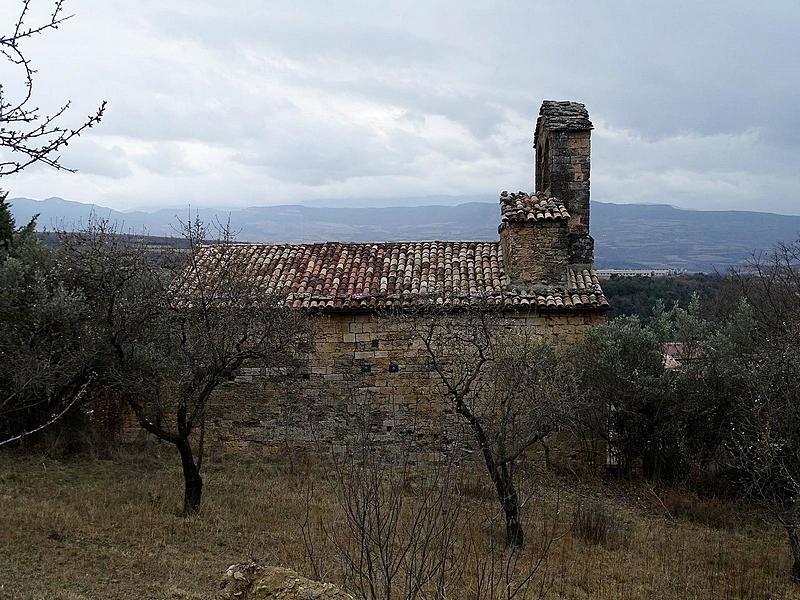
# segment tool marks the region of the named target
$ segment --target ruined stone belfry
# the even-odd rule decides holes
[[[590,205],[590,169],[591,131],[593,127],[584,104],[566,101],[544,101],[541,107],[534,136],[535,160],[535,191],[561,201],[569,213],[569,263],[591,265],[593,261],[594,242],[589,233]]]
[[[574,102],[544,101],[541,107],[534,134],[535,192],[503,192],[500,197],[501,221],[499,232],[505,270],[513,288],[523,290],[541,290],[556,286],[570,286],[571,274],[592,269],[594,244],[589,232],[589,218],[590,134],[592,127],[585,105]]]

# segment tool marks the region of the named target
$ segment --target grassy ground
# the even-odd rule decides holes
[[[308,477],[280,464],[245,458],[209,462],[205,467],[206,484],[202,514],[186,520],[179,515],[181,485],[177,459],[166,449],[139,455],[123,454],[111,460],[83,458],[60,461],[49,458],[0,454],[0,599],[21,599],[185,599],[213,598],[222,573],[229,564],[253,558],[262,563],[288,565],[306,575],[313,575],[298,528],[303,519]],[[594,482],[592,493],[605,507],[609,536],[596,543],[569,530],[554,542],[538,574],[535,589],[548,598],[592,598],[607,599],[648,598],[800,598],[798,590],[787,581],[788,560],[786,543],[779,530],[724,503],[698,505],[695,511],[683,496],[658,494],[643,486]],[[526,517],[533,559],[553,507],[553,481],[537,502],[530,504]],[[337,510],[333,499],[321,484],[311,501],[316,519],[324,521]],[[572,499],[564,500],[555,519],[568,523],[573,521]],[[479,483],[464,491],[472,500],[488,493]],[[332,565],[323,575],[336,582],[340,572]],[[464,589],[453,588],[450,598],[471,597]],[[321,562],[336,560],[322,547]]]

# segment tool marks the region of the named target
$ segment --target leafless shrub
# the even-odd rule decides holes
[[[345,440],[342,448],[334,449],[324,476],[325,486],[335,499],[337,514],[329,520],[317,520],[316,531],[333,549],[347,586],[363,598],[415,598],[435,595],[445,598],[452,571],[458,568],[455,542],[464,506],[456,492],[457,476],[455,467],[450,460],[417,468],[414,453],[407,445],[380,449],[370,434],[371,411],[367,400],[359,424],[350,440]],[[317,543],[309,521],[309,508],[314,490],[309,486],[306,496],[306,519],[300,526],[307,556],[316,577],[322,576],[323,568],[315,555]]]
[[[566,530],[559,521],[559,502],[536,531],[528,548],[507,547],[497,526],[504,523],[503,513],[497,510],[494,495],[481,488],[476,494],[473,464],[456,465],[446,454],[438,461],[419,460],[410,445],[378,446],[369,434],[369,417],[365,417],[351,440],[345,441],[345,449],[333,451],[323,475],[324,490],[318,490],[309,482],[305,495],[305,517],[299,525],[302,536],[305,556],[315,578],[342,580],[345,586],[359,597],[369,599],[470,597],[507,599],[540,596],[549,585],[545,567],[551,546]],[[319,492],[335,499],[335,511],[313,518],[311,506]],[[322,557],[335,558],[333,567]]]
[[[614,519],[610,512],[600,502],[579,502],[574,508],[572,532],[573,536],[591,545],[606,545],[609,541],[615,526]]]
[[[561,522],[561,495],[557,494],[553,507],[545,508],[537,527],[529,537],[525,548],[507,544],[501,533],[504,519],[498,514],[485,515],[480,529],[468,528],[466,534],[466,556],[469,562],[464,574],[466,585],[462,593],[464,597],[492,600],[511,600],[515,598],[544,598],[557,584],[560,576],[550,563],[552,548],[569,532],[569,526]],[[487,502],[480,505],[483,512],[493,505]]]

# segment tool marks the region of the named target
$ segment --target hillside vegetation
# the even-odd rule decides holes
[[[620,285],[649,285],[656,303],[648,319],[625,315],[590,328],[569,349],[547,342],[531,327],[509,332],[502,314],[489,305],[385,314],[404,323],[436,382],[428,396],[464,424],[459,434],[428,449],[414,445],[421,430],[393,428],[395,438],[369,411],[372,398],[342,384],[326,390],[324,401],[340,409],[346,427],[329,447],[314,442],[313,425],[297,437],[275,433],[269,442],[285,450],[282,460],[249,454],[220,455],[213,432],[226,405],[208,402],[214,392],[256,363],[287,385],[308,374],[307,358],[314,341],[310,315],[287,307],[284,296],[266,294],[236,256],[241,248],[224,228],[213,252],[224,268],[218,273],[200,268],[196,252],[173,254],[96,222],[47,246],[34,232],[34,222],[17,226],[0,196],[0,485],[3,574],[0,592],[11,598],[203,598],[227,565],[252,557],[288,566],[316,579],[331,579],[359,597],[385,600],[427,598],[792,598],[800,586],[800,354],[796,326],[800,313],[800,242],[779,246],[721,284],[694,276],[675,292],[680,302],[693,285],[706,286],[706,302],[696,293],[686,305],[666,305],[667,280],[620,280]],[[210,236],[202,221],[191,221],[183,231],[190,251]],[[264,402],[292,402],[289,391],[264,396]],[[130,447],[137,426],[146,442]],[[241,429],[265,426],[257,420],[247,420]],[[411,422],[425,414],[409,407]]]
[[[622,277],[615,275],[608,279],[602,281],[603,290],[610,303],[609,319],[625,315],[638,317],[646,321],[653,317],[653,309],[660,302],[668,308],[676,304],[684,308],[688,307],[694,295],[698,297],[703,308],[709,312],[716,312],[720,314],[733,308],[739,296],[730,278],[723,275],[699,273],[660,277]]]

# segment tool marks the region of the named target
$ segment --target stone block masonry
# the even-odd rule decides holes
[[[374,313],[362,314],[343,313],[314,316],[314,348],[303,371],[289,376],[248,369],[246,376],[220,386],[209,404],[207,439],[217,446],[232,451],[279,452],[288,448],[312,448],[318,444],[331,445],[342,444],[357,431],[365,427],[375,441],[388,444],[402,442],[420,452],[437,452],[469,441],[463,421],[453,410],[435,372],[431,369],[426,351],[408,321]],[[507,313],[503,323],[508,329],[528,328],[560,348],[568,348],[584,335],[588,328],[605,320],[604,314],[596,311],[580,312]]]
[[[536,163],[535,184],[537,192],[544,192],[564,203],[569,213],[570,247],[569,262],[573,264],[591,264],[593,260],[593,241],[589,234],[590,210],[590,164],[592,124],[584,105],[579,103],[545,101],[541,107],[534,139]]]
[[[512,283],[536,281],[545,284],[563,284],[570,247],[569,228],[565,220],[525,224],[514,223],[500,230],[500,240],[503,251],[504,263]]]

